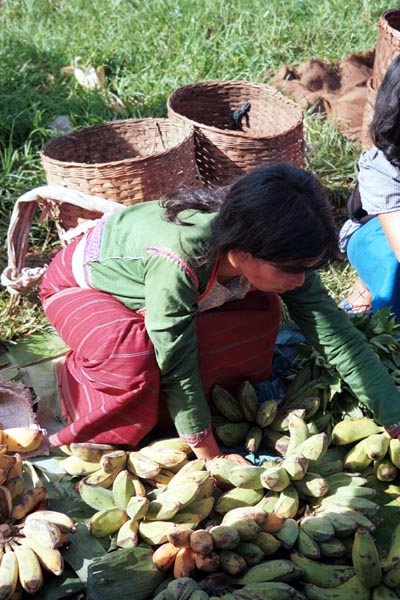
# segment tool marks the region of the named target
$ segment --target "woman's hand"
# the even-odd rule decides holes
[[[252,463],[245,459],[242,455],[233,453],[232,454],[228,453],[222,453],[217,456],[219,458],[224,458],[239,464],[244,464],[252,466]]]

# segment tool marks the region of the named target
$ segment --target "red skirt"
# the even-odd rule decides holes
[[[69,424],[49,439],[54,446],[79,442],[135,445],[161,421],[165,424],[169,420],[165,402],[160,396],[160,376],[152,343],[147,333],[142,312],[132,311],[111,295],[92,289],[79,288],[72,274],[71,261],[76,241],[57,254],[48,268],[41,287],[40,295],[47,317],[69,348],[61,379],[62,414]],[[196,316],[199,351],[199,367],[205,392],[208,398],[212,387],[216,383],[231,389],[246,380],[256,383],[270,378],[272,370],[272,358],[280,321],[280,300],[276,293],[250,292],[243,300],[229,302],[221,307],[200,313]]]

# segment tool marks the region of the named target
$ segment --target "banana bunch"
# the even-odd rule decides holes
[[[263,437],[263,429],[269,425],[274,419],[278,409],[277,401],[270,400],[259,403],[254,386],[250,382],[246,381],[240,385],[236,397],[219,385],[214,386],[211,394],[213,404],[224,419],[220,424],[216,418],[215,431],[216,435],[223,445],[230,447],[243,443],[247,451],[253,453],[257,452]]]
[[[337,422],[333,429],[332,436],[332,442],[338,446],[348,446],[344,459],[344,468],[348,470],[362,472],[371,467],[379,481],[392,482],[398,477],[400,466],[400,439],[391,439],[387,432],[372,419],[365,417],[362,418],[347,419]]]
[[[59,548],[69,542],[67,534],[75,531],[75,525],[70,517],[61,512],[43,509],[28,514],[23,522],[19,524],[7,523],[0,524],[0,599],[7,600],[12,598],[17,589],[21,588],[29,594],[36,594],[44,583],[43,569],[57,575],[61,575],[64,567],[63,558]]]

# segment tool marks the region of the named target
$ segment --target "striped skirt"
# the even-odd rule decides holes
[[[61,379],[62,415],[68,424],[49,440],[55,446],[79,442],[91,442],[134,446],[158,424],[176,436],[164,400],[160,392],[160,375],[151,341],[146,331],[143,311],[133,312],[111,295],[92,289],[79,288],[72,274],[71,261],[77,240],[59,252],[49,265],[40,290],[40,296],[47,317],[69,348]],[[272,357],[280,320],[280,299],[275,293],[250,292],[243,300],[229,302],[221,307],[200,313],[196,316],[199,351],[199,367],[205,392],[208,398],[212,387],[216,383],[233,390],[245,380],[256,383],[269,378],[272,370]]]

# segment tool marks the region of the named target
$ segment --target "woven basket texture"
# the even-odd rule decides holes
[[[50,141],[43,148],[40,154],[48,185],[61,185],[126,205],[130,205],[158,198],[178,188],[200,186],[200,181],[194,151],[194,134],[192,126],[188,123],[174,121],[167,119],[143,118],[145,119],[129,119],[103,123],[78,130]],[[63,221],[63,229],[75,226],[79,211],[79,218],[90,218],[91,215],[76,207],[62,205],[59,219]]]
[[[363,151],[367,150],[372,147],[373,143],[370,136],[369,129],[374,114],[374,110],[376,98],[376,90],[373,81],[373,77],[370,77],[367,82],[367,90],[366,101],[363,116],[361,131],[361,143]]]
[[[388,67],[396,55],[400,53],[400,9],[393,8],[383,12],[378,21],[378,33],[373,72],[373,84],[376,91],[379,87]]]
[[[225,184],[261,163],[288,162],[300,167],[304,164],[303,116],[301,108],[292,101],[286,98],[276,89],[263,84],[240,81],[213,81],[197,83],[179,88],[170,95],[167,102],[168,116],[173,119],[192,124],[195,130],[195,146],[197,163],[204,185],[211,186]],[[251,104],[250,110],[242,117],[239,130],[233,129],[235,122],[233,114],[244,106],[247,101]]]

